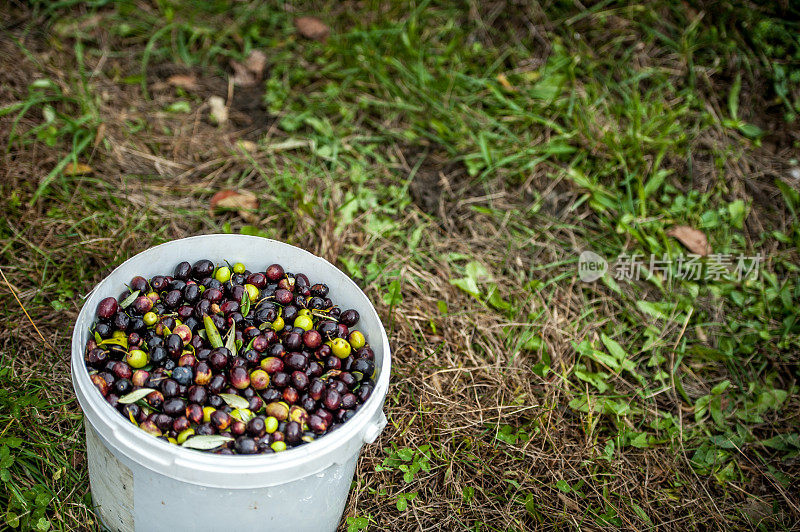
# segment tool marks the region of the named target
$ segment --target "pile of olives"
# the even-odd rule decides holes
[[[171,275],[132,278],[127,290],[117,298],[107,297],[99,303],[84,357],[93,383],[109,404],[145,432],[179,446],[222,454],[253,454],[279,452],[319,438],[353,417],[374,391],[374,354],[363,333],[354,328],[361,318],[355,309],[342,310],[332,302],[327,284],[312,283],[304,273],[289,273],[279,264],[271,264],[263,271],[250,272],[242,263],[218,265],[209,260],[180,262]]]

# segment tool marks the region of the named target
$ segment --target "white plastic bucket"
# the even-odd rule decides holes
[[[361,446],[374,441],[387,423],[382,411],[390,376],[390,351],[386,333],[372,304],[354,282],[327,261],[291,245],[258,237],[216,234],[181,239],[151,248],[124,262],[94,289],[78,316],[72,339],[72,379],[77,397],[85,416],[88,467],[94,504],[103,524],[112,531],[240,530],[317,531],[335,530],[342,516]],[[370,398],[350,420],[323,438],[280,453],[249,456],[224,456],[185,449],[153,437],[133,425],[110,406],[91,383],[84,361],[84,350],[99,301],[108,296],[118,296],[134,275],[170,274],[179,261],[191,262],[205,258],[221,264],[225,260],[240,261],[252,269],[262,269],[275,262],[284,265],[288,270],[306,273],[313,282],[326,282],[334,300],[342,309],[355,308],[360,314],[359,327],[375,352],[376,386]]]

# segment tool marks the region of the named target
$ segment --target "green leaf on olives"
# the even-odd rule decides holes
[[[135,299],[139,296],[140,292],[141,291],[137,290],[133,292],[120,303],[120,307],[124,309],[125,308],[126,308],[132,304]]]
[[[235,439],[231,437],[220,435],[196,435],[188,438],[182,445],[182,447],[200,450],[210,450],[218,447]]]
[[[232,408],[239,409],[246,409],[249,405],[249,401],[240,396],[232,394],[224,393],[220,393],[219,396],[221,398]]]
[[[152,388],[141,388],[123,396],[117,401],[121,404],[130,404],[145,398],[148,395],[156,390]]]

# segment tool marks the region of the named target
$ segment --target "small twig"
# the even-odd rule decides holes
[[[40,337],[43,342],[53,351],[55,352],[55,349],[44,337],[25,308],[23,304],[18,297],[15,291],[10,283],[7,279],[1,268],[0,270],[0,274],[17,302],[18,303]]]

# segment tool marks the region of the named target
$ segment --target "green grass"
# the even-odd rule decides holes
[[[535,8],[431,2],[363,6],[189,1],[32,3],[2,51],[22,58],[0,108],[9,177],[3,178],[2,268],[55,351],[44,350],[4,286],[2,295],[8,330],[0,339],[7,385],[0,394],[0,497],[9,527],[95,528],[82,453],[81,416],[68,386],[68,334],[84,294],[113,267],[149,245],[192,234],[219,231],[255,234],[288,241],[332,259],[363,286],[383,315],[397,357],[387,409],[391,426],[361,461],[342,528],[352,530],[440,526],[445,529],[522,530],[533,526],[646,528],[668,523],[693,529],[792,528],[797,516],[798,396],[800,195],[789,171],[799,165],[800,46],[793,8],[737,2],[724,7],[664,1],[650,6],[604,1],[582,9],[558,2]],[[226,96],[229,59],[241,60],[253,50],[265,50],[269,61],[263,82],[246,95],[265,107],[264,127],[248,138],[257,148],[247,152],[234,125],[217,129],[205,120],[208,95]],[[687,251],[667,232],[678,224],[703,230],[715,253],[766,257],[757,279],[681,280],[674,262]],[[622,253],[673,260],[669,275],[582,283],[577,277],[578,254],[587,248],[612,261]],[[256,218],[208,214],[208,197],[225,187],[252,189],[261,201]],[[303,41],[293,29],[294,14],[316,13],[333,27],[326,42]],[[202,85],[197,91],[158,86],[175,69],[195,73]],[[67,163],[89,164],[91,175],[68,175]]]

